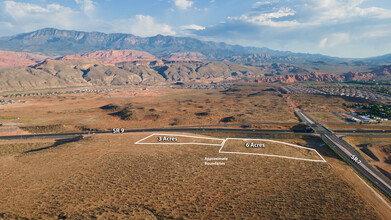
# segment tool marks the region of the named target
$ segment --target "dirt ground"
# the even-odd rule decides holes
[[[318,95],[306,94],[300,94],[298,95],[290,95],[290,98],[296,105],[298,107],[305,111],[325,112],[344,112],[345,110],[343,103],[355,103],[363,101],[352,98],[333,96]]]
[[[260,219],[293,218],[316,219],[387,219],[391,214],[390,207],[382,196],[359,177],[356,173],[315,137],[294,135],[289,139],[279,139],[278,135],[248,134],[206,134],[217,138],[238,137],[273,139],[316,149],[328,162],[322,163],[248,155],[236,155],[218,154],[219,146],[176,145],[134,145],[136,141],[149,135],[145,134],[113,134],[92,136],[73,143],[60,144],[53,140],[29,141],[0,141],[0,219],[31,218],[63,218],[78,219],[91,218],[114,219],[128,218],[135,219]],[[299,121],[293,112],[293,107],[297,106],[307,111],[315,119],[325,123],[341,123],[340,119],[331,112],[343,110],[342,103],[356,102],[337,97],[302,95],[282,96],[275,85],[245,85],[223,90],[172,89],[159,87],[120,87],[115,91],[104,94],[74,94],[15,98],[29,103],[0,106],[0,123],[18,123],[12,126],[2,126],[0,136],[33,133],[57,133],[79,131],[165,127],[196,125],[224,125],[232,123],[275,122],[286,124],[264,124],[245,127],[238,125],[231,127],[261,129],[294,129]],[[391,171],[389,164],[390,159],[389,139],[378,137],[370,139],[352,137],[346,140],[358,148],[365,157],[385,175]],[[228,157],[223,166],[205,166],[205,157]],[[340,130],[351,127],[340,125]]]
[[[230,152],[240,152],[245,153],[264,154],[268,155],[281,156],[295,158],[315,160],[323,160],[315,151],[288,145],[269,141],[251,140],[232,139],[228,139],[225,143],[221,151]],[[259,147],[256,146],[262,144],[265,146]]]
[[[114,128],[123,128],[127,129],[136,128],[167,127],[177,126],[237,123],[266,122],[279,122],[294,123],[299,122],[297,118],[278,92],[269,87],[262,85],[256,86],[246,86],[225,90],[208,90],[174,89],[155,87],[142,88],[124,87],[105,94],[72,94],[15,98],[15,100],[23,100],[28,102],[24,104],[15,104],[0,106],[0,123],[21,123],[21,127],[26,131],[32,133],[63,132],[97,130],[110,130]],[[115,106],[109,110],[100,108],[107,105]],[[274,128],[285,128],[281,125]],[[48,126],[47,129],[41,126]]]
[[[391,137],[357,137],[349,136],[344,138],[347,142],[356,147],[356,148],[361,155],[365,157],[368,162],[374,167],[378,169],[383,175],[391,179]]]
[[[331,151],[317,145],[317,149],[333,164],[246,155],[227,155],[218,153],[219,146],[179,145],[137,145],[133,143],[150,134],[121,134],[93,135],[77,142],[64,144],[42,150],[26,153],[26,143],[12,143],[5,141],[0,142],[0,149],[11,149],[10,144],[20,144],[20,149],[14,151],[4,150],[0,158],[0,198],[0,217],[7,219],[12,218],[68,218],[73,219],[96,218],[119,218],[130,217],[134,219],[233,219],[258,219],[295,218],[318,219],[376,219],[381,218],[371,202],[367,202],[365,198],[340,176],[332,166],[340,164]],[[223,166],[205,166],[205,157],[228,157]],[[31,148],[50,146],[51,142],[40,142],[35,144],[30,144]],[[315,146],[315,140],[288,141],[293,142],[304,142]]]
[[[306,114],[318,122],[327,124],[330,123],[343,123],[347,121],[341,119],[341,118],[337,116],[332,112],[306,112]]]

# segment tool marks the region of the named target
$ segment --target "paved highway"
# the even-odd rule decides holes
[[[139,129],[125,130],[125,133],[148,132],[161,132],[165,131],[178,132],[201,132],[224,133],[256,133],[279,134],[285,134],[308,135],[313,135],[313,133],[302,131],[282,130],[260,129],[252,129],[248,128],[246,129],[224,128],[211,128],[219,125],[201,125],[197,126],[190,126],[167,128],[159,128]],[[94,132],[84,132],[62,133],[36,134],[28,135],[20,135],[4,136],[0,136],[0,140],[7,140],[30,139],[52,139],[69,138],[80,135],[95,134],[99,134],[112,133],[112,131],[98,131]],[[336,133],[358,133],[362,134],[379,133],[391,133],[391,131],[387,130],[362,130],[358,131],[354,130],[341,130]],[[226,126],[240,125],[265,124],[263,123],[245,123],[241,124],[231,124]],[[310,122],[315,123],[306,116]],[[224,124],[219,126],[225,126]],[[271,123],[265,123],[268,124],[273,124]]]
[[[279,134],[290,134],[309,135],[313,135],[312,133],[292,131],[290,130],[277,130],[255,129],[243,129],[221,128],[203,128],[181,127],[176,127],[172,128],[159,128],[139,129],[125,130],[124,133],[150,132],[200,132],[223,133],[256,133]],[[30,139],[52,139],[67,138],[76,136],[80,135],[97,134],[103,134],[112,133],[112,131],[98,131],[94,132],[84,132],[64,133],[42,134],[22,135],[4,136],[0,136],[0,140],[9,140]]]
[[[391,130],[334,130],[335,133],[350,133],[348,134],[352,133],[367,134],[374,134],[391,133]]]
[[[318,133],[325,143],[326,143],[362,175],[365,177],[381,190],[384,194],[391,198],[391,182],[388,178],[384,177],[381,173],[368,164],[368,162],[349,144],[335,135],[333,131],[330,130],[322,124],[318,123],[312,119],[307,115],[301,111],[296,110],[296,114],[317,133]]]
[[[316,122],[301,111],[296,111],[297,115],[317,133],[321,136],[322,139],[339,154],[360,173],[364,176],[391,198],[391,181],[384,177],[376,170],[370,166],[367,162],[354,148],[344,141],[336,136],[333,132],[321,124]],[[199,128],[193,127],[175,127],[173,128],[159,128],[141,129],[125,130],[124,133],[149,132],[196,132],[231,133],[252,133],[256,134],[263,133],[272,134],[270,133],[279,134],[290,134],[309,135],[313,135],[312,133],[300,132],[295,132],[288,130],[276,130],[254,129],[244,129],[222,128],[217,128],[203,127]],[[0,136],[0,140],[36,139],[63,139],[70,138],[81,135],[94,134],[99,134],[112,133],[112,131],[99,131],[95,132],[82,132],[66,133],[44,134],[25,135],[7,136]]]

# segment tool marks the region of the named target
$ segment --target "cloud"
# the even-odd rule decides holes
[[[182,10],[185,10],[191,7],[193,7],[191,6],[195,3],[193,1],[185,0],[173,0],[175,5],[177,5],[175,6]]]
[[[227,19],[232,20],[239,20],[244,22],[253,24],[258,25],[262,25],[279,27],[292,26],[296,25],[299,23],[295,20],[278,20],[278,19],[286,17],[295,15],[295,11],[289,8],[282,8],[277,11],[267,13],[259,12],[255,12],[241,15],[240,17],[230,17]]]
[[[86,15],[92,16],[95,10],[95,5],[96,3],[91,0],[75,0],[75,2],[79,5],[80,5],[81,8]]]
[[[180,26],[181,29],[186,30],[204,30],[205,28],[205,27],[193,24],[189,25],[186,25]]]
[[[255,3],[254,3],[252,7],[253,8],[257,8],[261,6],[266,5],[272,4],[272,2],[270,1],[259,1]]]
[[[9,22],[5,22],[1,21],[0,23],[0,27],[8,28],[12,28],[15,26],[13,24]]]
[[[328,38],[327,37],[322,39],[321,40],[319,43],[319,47],[322,48],[326,47],[326,46],[328,42]]]
[[[192,33],[204,39],[222,41],[250,46],[269,47],[273,49],[317,53],[323,53],[336,56],[362,57],[384,53],[389,53],[391,49],[389,41],[391,35],[391,16],[391,10],[387,8],[375,7],[365,0],[299,0],[295,1],[287,0],[271,0],[267,1],[258,1],[246,12],[234,17],[229,17],[217,24],[208,26],[202,30],[193,30]],[[382,44],[389,46],[378,47]]]
[[[145,15],[137,15],[131,18],[112,20],[103,20],[94,16],[96,4],[91,0],[74,0],[81,7],[74,9],[57,4],[46,4],[41,5],[11,1],[7,1],[0,3],[0,33],[4,34],[26,32],[49,27],[63,29],[68,29],[90,31],[119,32],[130,33],[140,36],[151,36],[159,34],[168,35],[175,35],[176,33],[170,25],[157,23],[153,17]]]
[[[0,9],[2,12],[1,19],[3,24],[5,24],[9,27],[16,29],[18,31],[25,31],[33,29],[37,29],[47,27],[54,27],[69,28],[73,27],[76,21],[76,17],[79,17],[79,12],[72,10],[71,8],[62,6],[58,4],[48,4],[45,6],[41,6],[33,4],[20,2],[10,1],[5,1],[2,3],[0,3]]]
[[[205,27],[203,26],[198,25],[194,24],[189,24],[191,25],[184,25],[179,27],[177,35],[182,36],[192,37],[196,37],[198,36],[194,35],[193,31],[198,31],[205,30]]]
[[[364,19],[382,19],[391,18],[391,10],[377,7],[360,7],[367,0],[301,0],[297,1],[283,0],[272,0],[270,1],[260,1],[255,3],[250,11],[238,17],[229,18],[227,19],[239,20],[258,25],[283,27],[291,25],[309,26],[310,25],[318,25],[334,23],[334,24],[343,23]]]
[[[125,19],[114,21],[115,24],[112,29],[118,32],[131,33],[135,35],[144,37],[149,36],[153,36],[158,34],[167,35],[176,35],[175,31],[173,31],[172,27],[166,24],[160,24],[156,23],[153,17],[144,15],[137,15],[133,18]]]
[[[350,41],[350,34],[348,33],[333,33],[328,36],[320,40],[319,47],[322,48],[330,47],[334,47],[338,46],[342,44],[348,44]]]
[[[351,21],[356,19],[365,18],[376,18],[378,19],[391,18],[391,10],[383,8],[375,7],[367,7],[365,8],[360,6],[367,0],[313,0],[304,5],[308,10],[312,10],[313,12],[310,17],[313,23],[334,22]]]
[[[163,23],[156,18],[142,13],[119,19],[106,19],[95,14],[97,8],[103,5],[94,0],[73,0],[77,6],[68,6],[69,1],[56,0],[51,1],[3,0],[0,4],[0,35],[7,35],[35,30],[48,27],[89,31],[118,32],[131,33],[142,36],[150,36],[158,34],[188,36],[209,40],[222,41],[234,44],[241,44],[249,46],[269,47],[273,49],[303,52],[322,53],[331,55],[361,57],[389,53],[391,49],[391,15],[390,4],[386,7],[381,6],[382,1],[377,0],[259,0],[252,4],[244,4],[239,8],[248,7],[248,11],[222,19],[219,23],[209,24],[204,27],[192,23],[199,22],[204,23],[207,17],[200,19],[190,18],[187,14],[179,13],[185,19],[179,22],[178,28]],[[166,10],[169,15],[177,16],[174,10],[190,10],[195,14],[199,12],[193,0],[168,0],[172,5],[172,10],[168,8]],[[236,8],[232,8],[232,4],[210,0],[216,6],[221,3],[229,13],[237,12]],[[212,6],[208,12],[202,12],[206,17],[214,10]],[[220,12],[215,16],[220,16]]]

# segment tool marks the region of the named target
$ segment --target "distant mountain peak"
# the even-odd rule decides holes
[[[94,51],[109,50],[120,50],[129,49],[139,51],[144,51],[160,59],[170,56],[174,53],[198,53],[203,55],[203,60],[214,61],[232,62],[245,64],[260,63],[282,63],[297,64],[312,63],[321,61],[327,63],[358,62],[371,61],[371,64],[386,64],[391,63],[388,56],[384,56],[368,59],[350,59],[331,57],[319,54],[297,53],[273,50],[265,47],[260,48],[254,47],[245,47],[238,45],[232,45],[221,42],[203,41],[195,38],[158,35],[151,37],[139,37],[131,34],[123,33],[116,33],[108,34],[100,32],[89,32],[70,30],[62,30],[54,28],[44,28],[32,32],[6,37],[0,38],[0,50],[35,53],[51,56],[62,56],[76,54],[89,53]]]

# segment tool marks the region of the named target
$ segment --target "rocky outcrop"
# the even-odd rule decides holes
[[[97,32],[88,32],[68,30],[61,30],[50,28],[46,28],[35,31],[7,37],[0,37],[0,49],[7,50],[31,52],[38,52],[50,56],[61,56],[78,53],[90,52],[100,50],[108,50],[129,49],[148,52],[158,57],[166,57],[174,53],[184,53],[193,52],[202,53],[209,61],[246,62],[244,63],[255,62],[294,62],[298,61],[303,62],[307,60],[313,61],[334,59],[326,56],[302,54],[289,52],[276,51],[266,48],[245,47],[237,45],[230,45],[225,43],[208,41],[202,41],[198,39],[187,37],[178,37],[157,35],[150,37],[140,37],[129,34],[125,34],[117,33],[109,34]]]
[[[197,52],[183,52],[181,53],[173,53],[168,56],[164,57],[163,59],[167,61],[178,61],[182,62],[187,61],[200,61],[205,60],[208,58],[201,53]]]
[[[390,76],[391,74],[391,65],[385,65],[387,66],[383,66],[374,70],[375,71],[372,71],[373,74],[381,76]]]
[[[133,62],[144,62],[144,60],[129,62],[123,62],[114,64],[110,63],[103,63],[96,60],[88,59],[52,60],[48,59],[38,64],[27,67],[17,67],[0,69],[0,90],[18,90],[75,86],[96,85],[100,86],[123,85],[131,85],[140,84],[151,85],[163,83],[184,82],[209,83],[214,82],[262,82],[271,83],[275,82],[290,83],[310,81],[340,82],[345,81],[368,81],[379,77],[373,73],[366,73],[350,72],[343,74],[332,74],[317,72],[306,73],[305,71],[288,66],[273,64],[268,65],[250,66],[231,63],[200,61],[188,61],[165,63],[154,62],[152,66],[149,61],[142,65]],[[104,59],[106,55],[101,54]]]
[[[363,73],[351,72],[343,74],[332,74],[317,72],[312,72],[309,74],[287,75],[283,76],[273,77],[263,77],[254,81],[259,82],[264,82],[268,83],[277,82],[287,83],[302,82],[308,81],[325,82],[332,82],[355,81],[366,81],[374,78],[376,76],[372,73]]]
[[[69,55],[65,56],[59,59],[63,60],[86,59],[90,59],[100,61],[98,62],[113,64],[127,62],[145,62],[146,64],[158,60],[155,56],[149,53],[143,51],[129,50],[108,50],[106,51],[98,51],[87,53],[71,55]]]
[[[295,62],[297,58],[296,58],[292,56],[285,56],[283,57],[279,56],[275,56],[265,53],[263,54],[253,54],[246,56],[233,56],[225,59],[225,61],[229,62],[242,63],[270,63],[283,62],[287,62],[292,63],[290,62]]]
[[[29,66],[34,65],[46,59],[46,57],[44,56],[27,53],[21,52],[0,51],[0,67],[6,67],[25,66]]]
[[[344,79],[344,81],[367,81],[372,79],[376,77],[376,74],[372,73],[365,73],[353,72],[349,72],[344,74],[343,73]]]
[[[29,67],[9,68],[0,70],[0,90],[17,90],[74,86],[94,85],[105,86],[116,85],[153,84],[167,82],[204,82],[230,80],[239,80],[248,77],[254,77],[258,75],[262,75],[262,71],[255,67],[241,65],[229,63],[209,62],[179,62],[169,63],[157,66],[137,65],[128,62],[117,64],[104,64],[100,62],[88,59],[77,59],[75,60],[47,60],[39,64]]]

